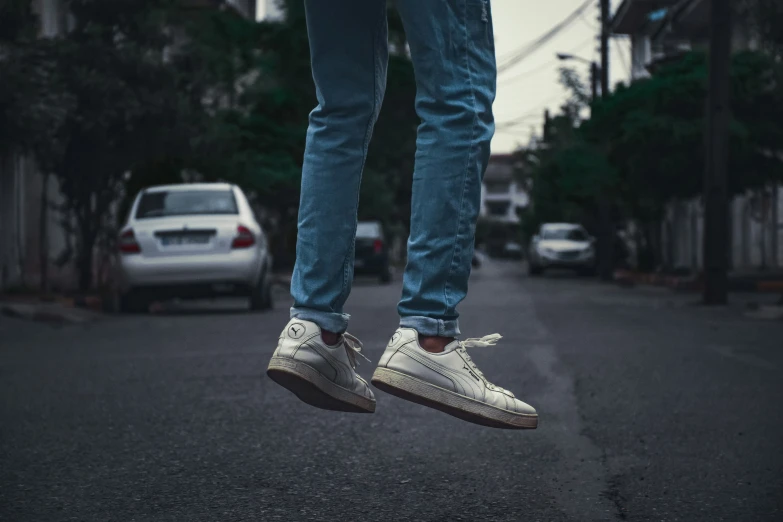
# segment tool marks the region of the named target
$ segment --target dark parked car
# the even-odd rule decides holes
[[[359,222],[357,227],[355,253],[355,274],[374,275],[378,277],[381,282],[385,284],[391,282],[391,274],[388,247],[381,224],[374,222]]]

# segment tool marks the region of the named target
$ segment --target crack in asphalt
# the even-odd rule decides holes
[[[551,343],[551,336],[537,314],[532,298],[525,296],[519,310],[533,326],[531,334],[537,341],[529,347],[528,356],[536,369],[546,380],[547,386],[539,403],[541,417],[556,417],[558,422],[550,420],[541,427],[551,426],[548,436],[569,464],[552,479],[558,484],[554,491],[561,507],[566,514],[576,520],[606,520],[618,507],[602,493],[611,487],[607,479],[608,472],[604,452],[582,431],[582,420],[574,387],[574,377],[568,373],[564,365],[559,359],[555,345]]]

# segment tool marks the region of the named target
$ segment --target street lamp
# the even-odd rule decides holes
[[[559,60],[563,61],[567,61],[571,60],[575,61],[579,61],[590,65],[591,85],[591,97],[594,102],[597,98],[598,90],[598,84],[600,72],[600,67],[596,62],[574,55],[566,53],[557,53],[556,55]]]

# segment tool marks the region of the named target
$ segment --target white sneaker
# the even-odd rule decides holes
[[[533,407],[517,399],[512,393],[489,382],[468,355],[466,348],[492,346],[502,336],[495,334],[478,339],[451,342],[441,353],[430,353],[423,349],[418,342],[418,332],[408,328],[400,328],[392,337],[371,380],[372,384],[382,390],[404,399],[434,408],[467,421],[491,427],[514,429],[535,429],[538,424],[538,415]]]
[[[376,404],[374,396],[367,382],[355,372],[357,355],[364,357],[361,353],[362,344],[359,340],[347,333],[343,335],[337,345],[329,346],[322,339],[320,327],[314,323],[298,319],[292,319],[283,331],[279,339],[279,344],[272,357],[266,374],[276,382],[294,393],[304,402],[323,409],[360,413],[371,413],[375,411]]]

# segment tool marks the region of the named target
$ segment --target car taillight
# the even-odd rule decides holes
[[[255,243],[255,238],[251,230],[244,226],[241,225],[237,227],[237,236],[233,239],[232,244],[232,248],[247,248],[253,246]]]
[[[120,234],[118,245],[119,251],[124,254],[136,254],[141,252],[140,246],[135,239],[135,235],[133,229],[127,229]]]
[[[383,243],[380,239],[376,239],[373,244],[375,254],[381,254],[383,250]]]

